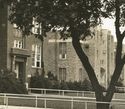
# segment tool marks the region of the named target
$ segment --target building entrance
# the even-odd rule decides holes
[[[24,62],[15,62],[15,70],[16,76],[19,80],[20,79],[21,82],[24,82],[25,75],[25,71]]]

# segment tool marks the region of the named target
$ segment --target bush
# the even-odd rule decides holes
[[[65,81],[61,81],[59,85],[59,89],[64,90],[69,90],[67,83]]]
[[[93,89],[93,88],[90,81],[87,79],[85,79],[82,83],[82,90],[88,91],[92,91]]]
[[[35,88],[52,88],[52,83],[50,79],[49,81],[49,79],[44,77],[43,75],[38,74],[33,76],[32,75],[30,83],[30,87]]]
[[[61,82],[57,80],[57,77],[55,76],[50,72],[49,71],[47,75],[48,77],[49,78],[45,78],[45,77],[41,75],[37,72],[32,78],[31,76],[30,87],[33,88],[45,88],[50,89],[48,88],[55,89],[70,90],[86,91],[92,91],[93,89],[90,81],[86,79],[82,82],[76,82],[78,81],[72,82],[71,81],[69,82],[61,81]]]
[[[0,85],[1,83],[0,88],[0,93],[13,93],[22,94],[23,92],[23,94],[27,93],[27,91],[25,85],[21,82],[20,81],[20,80],[16,78],[16,74],[15,73],[8,70],[5,71],[1,70],[0,73]]]

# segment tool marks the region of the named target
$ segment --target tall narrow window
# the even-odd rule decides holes
[[[41,28],[42,30],[41,24],[37,22],[35,18],[33,18],[33,20],[32,25],[33,23],[32,32],[34,34],[41,34],[42,33]]]
[[[66,42],[60,42],[59,45],[59,58],[62,59],[66,59]]]
[[[59,68],[59,80],[64,81],[66,81],[66,68]]]
[[[32,67],[35,67],[40,68],[41,66],[41,46],[37,45],[32,45]]]

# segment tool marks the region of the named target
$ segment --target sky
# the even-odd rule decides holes
[[[114,21],[116,20],[107,18],[105,19],[103,19],[103,21],[102,28],[105,29],[109,29],[110,30],[112,35],[115,37],[116,36],[115,33],[115,26]]]
[[[112,32],[111,33],[114,37],[114,41],[116,41],[115,28],[115,22],[114,24],[115,20],[116,19],[112,19],[106,18],[107,19],[103,19],[102,29],[103,28],[104,29],[108,29]],[[125,27],[122,27],[121,29],[120,27],[121,33],[124,29],[125,31]],[[125,39],[123,42],[125,43]]]

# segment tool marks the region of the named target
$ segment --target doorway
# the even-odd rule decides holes
[[[24,82],[25,75],[25,71],[24,62],[15,62],[15,69],[16,77],[22,82]]]

